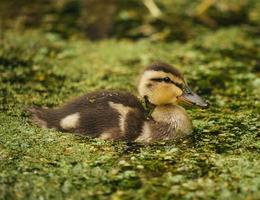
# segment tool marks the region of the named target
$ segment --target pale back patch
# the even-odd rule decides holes
[[[112,139],[112,133],[109,132],[105,132],[103,133],[98,137],[101,139],[105,140]]]
[[[149,122],[145,122],[143,126],[141,135],[134,141],[139,142],[150,142],[152,139],[152,133],[150,127]]]
[[[77,111],[77,113],[71,114],[67,116],[62,119],[61,118],[60,125],[61,127],[66,130],[76,128],[78,125],[80,117],[80,115]]]
[[[120,131],[121,129],[122,133],[125,133],[125,123],[127,116],[128,113],[132,110],[134,109],[132,108],[127,106],[123,106],[125,105],[119,103],[109,102],[110,107],[114,109],[120,114],[119,123]]]

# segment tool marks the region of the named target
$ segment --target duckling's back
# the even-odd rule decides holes
[[[106,91],[102,92],[95,92],[87,94],[72,101],[58,108],[49,109],[34,107],[28,109],[31,113],[33,122],[42,127],[51,128],[65,132],[69,132],[86,135],[93,137],[98,137],[104,139],[111,139],[118,140],[122,139],[127,140],[135,140],[140,135],[145,119],[145,111],[141,103],[136,97],[129,93],[123,92]]]

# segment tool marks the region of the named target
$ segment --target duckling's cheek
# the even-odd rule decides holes
[[[161,86],[157,86],[154,90],[150,97],[151,102],[157,105],[166,104],[171,103],[171,102],[174,97],[174,93],[172,91],[170,86],[168,85],[159,85]]]
[[[177,87],[174,85],[172,85],[170,89],[171,93],[172,93],[172,97],[170,101],[170,103],[171,103],[175,104],[177,100],[177,97],[182,95],[182,90]]]
[[[183,92],[182,91],[182,90],[174,85],[173,84],[171,89],[173,92],[175,97],[181,96]]]

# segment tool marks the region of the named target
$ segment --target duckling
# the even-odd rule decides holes
[[[191,105],[196,105],[200,107],[207,107],[207,103],[200,97],[191,91],[184,79],[182,74],[175,68],[168,64],[164,63],[154,63],[147,67],[142,74],[138,86],[138,91],[141,98],[145,103],[146,110],[141,101],[135,96],[127,92],[115,91],[101,91],[89,93],[74,100],[62,106],[53,109],[49,108],[32,107],[27,110],[31,113],[31,120],[40,127],[51,128],[64,132],[69,132],[104,139],[133,141],[138,142],[151,142],[159,140],[172,140],[184,137],[192,133],[192,123],[187,113],[184,108],[180,106],[181,102]]]

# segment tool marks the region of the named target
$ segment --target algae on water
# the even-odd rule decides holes
[[[152,43],[146,40],[128,41],[105,40],[97,42],[86,41],[82,38],[64,40],[56,34],[30,30],[22,34],[14,31],[5,31],[4,36],[4,44],[0,48],[0,174],[0,199],[108,199],[186,199],[258,199],[260,195],[259,112],[259,51],[259,39],[245,26],[222,28],[215,32],[210,31],[184,43],[174,42],[160,43]],[[39,128],[30,123],[24,110],[28,105],[55,106],[81,94],[100,89],[117,89],[126,90],[136,94],[136,83],[139,73],[146,65],[155,60],[170,62],[184,72],[190,86],[211,104],[208,110],[193,109],[188,111],[194,122],[195,130],[191,138],[178,143],[130,144],[91,139]]]

